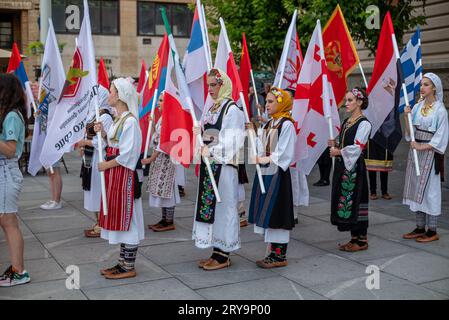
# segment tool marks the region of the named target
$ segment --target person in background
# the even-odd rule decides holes
[[[30,277],[28,273],[24,268],[24,241],[17,216],[18,208],[17,201],[22,188],[23,181],[23,177],[18,165],[18,161],[21,156],[27,131],[27,111],[25,105],[25,96],[20,82],[16,76],[12,74],[0,74],[0,173],[0,225],[5,234],[6,242],[8,246],[11,264],[0,277],[0,287],[9,287],[30,282]]]

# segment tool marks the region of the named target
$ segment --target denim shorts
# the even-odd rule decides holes
[[[11,213],[17,213],[18,209],[17,203],[18,201],[18,197],[22,189],[23,177],[18,165],[18,159],[0,159],[0,214]]]

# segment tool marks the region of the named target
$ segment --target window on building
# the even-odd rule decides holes
[[[89,6],[90,15],[92,34],[110,35],[119,35],[119,0],[89,0]],[[52,0],[52,19],[56,33],[78,33],[80,28],[71,28],[72,26],[67,24],[67,19],[71,23],[73,22],[72,11],[66,12],[67,7],[74,5],[79,9],[79,27],[81,27],[83,16],[83,0]]]
[[[13,44],[12,29],[12,21],[6,21],[2,20],[1,22],[0,20],[0,48],[11,50]]]
[[[193,19],[193,12],[188,8],[186,4],[160,3],[143,1],[138,1],[137,4],[138,26],[138,35],[144,36],[153,35],[162,36],[166,32],[160,11],[160,8],[165,7],[168,19],[170,23],[173,35],[176,37],[189,37],[190,35],[191,27]]]

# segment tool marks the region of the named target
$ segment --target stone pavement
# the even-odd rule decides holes
[[[48,178],[41,174],[36,177],[26,176],[20,200],[20,223],[25,239],[25,251],[26,267],[32,279],[30,284],[8,288],[0,288],[0,299],[235,299],[433,299],[449,299],[449,204],[448,189],[443,189],[443,212],[439,225],[440,240],[429,244],[422,244],[401,239],[401,234],[414,229],[414,216],[401,204],[407,146],[403,142],[394,156],[396,169],[390,176],[389,190],[394,200],[379,200],[370,202],[369,250],[356,253],[343,253],[336,248],[338,243],[349,239],[348,233],[340,233],[329,222],[329,201],[330,187],[312,187],[319,174],[316,167],[309,178],[310,194],[310,207],[298,207],[299,223],[293,231],[288,249],[289,266],[266,271],[257,267],[254,261],[263,257],[266,249],[261,237],[253,233],[251,225],[241,229],[242,248],[231,256],[233,264],[231,268],[208,272],[197,268],[197,260],[210,256],[210,250],[196,249],[191,239],[196,183],[193,169],[187,171],[187,195],[176,209],[175,216],[176,230],[158,234],[146,229],[146,238],[139,248],[137,263],[137,277],[123,280],[107,280],[100,276],[99,269],[115,264],[119,247],[110,245],[101,239],[86,239],[82,230],[91,226],[95,216],[83,209],[83,194],[80,187],[79,170],[80,162],[76,154],[65,155],[70,174],[63,173],[63,210],[45,211],[38,207],[49,198]],[[80,290],[67,290],[65,269],[70,265],[77,265],[80,271]],[[380,289],[368,290],[366,286],[368,265],[380,267]],[[160,217],[160,209],[148,209],[148,195],[144,193],[144,216],[146,225],[157,222]],[[9,259],[4,234],[0,231],[0,271],[8,267]],[[246,185],[247,199],[250,194],[250,186]],[[255,176],[252,168],[250,177]]]

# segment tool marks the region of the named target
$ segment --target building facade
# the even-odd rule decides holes
[[[188,43],[193,16],[193,12],[187,6],[194,0],[150,0],[89,0],[91,22],[96,58],[103,57],[110,76],[138,76],[142,58],[149,66],[161,42],[165,30],[159,9],[165,6],[179,52],[184,52]],[[24,60],[27,71],[30,78],[34,77],[33,69],[40,64],[41,56],[31,54],[27,49],[30,43],[40,40],[40,22],[41,6],[47,5],[48,14],[52,19],[58,43],[64,45],[62,52],[62,58],[65,69],[70,64],[75,47],[75,39],[79,31],[83,16],[83,0],[42,0],[12,1],[0,0],[0,48],[10,50],[14,41],[18,43],[20,51],[28,57]],[[1,66],[6,69],[5,63]]]
[[[97,58],[104,57],[110,75],[138,77],[141,58],[150,64],[158,48],[165,30],[159,10],[163,5],[166,9],[178,49],[182,55],[188,43],[193,14],[187,5],[195,0],[89,0],[93,36]],[[40,40],[40,18],[44,5],[48,11],[47,15],[52,17],[59,44],[65,44],[62,57],[65,68],[70,64],[75,45],[75,38],[79,31],[83,15],[82,0],[0,0],[0,49],[11,50],[13,41],[17,42],[22,53],[28,56],[24,61],[29,77],[34,78],[33,67],[40,64],[41,57],[32,54],[26,50],[30,43]],[[415,1],[416,11],[427,16],[427,25],[421,26],[422,34],[422,51],[424,72],[433,71],[441,76],[444,84],[446,101],[449,101],[449,5],[447,0],[426,0],[424,10],[421,1]],[[375,58],[360,44],[358,50],[362,65],[369,81]],[[363,83],[357,68],[350,78],[351,85]],[[1,59],[0,64],[0,71],[5,71],[8,59]],[[404,44],[408,41],[414,31],[404,35]]]

